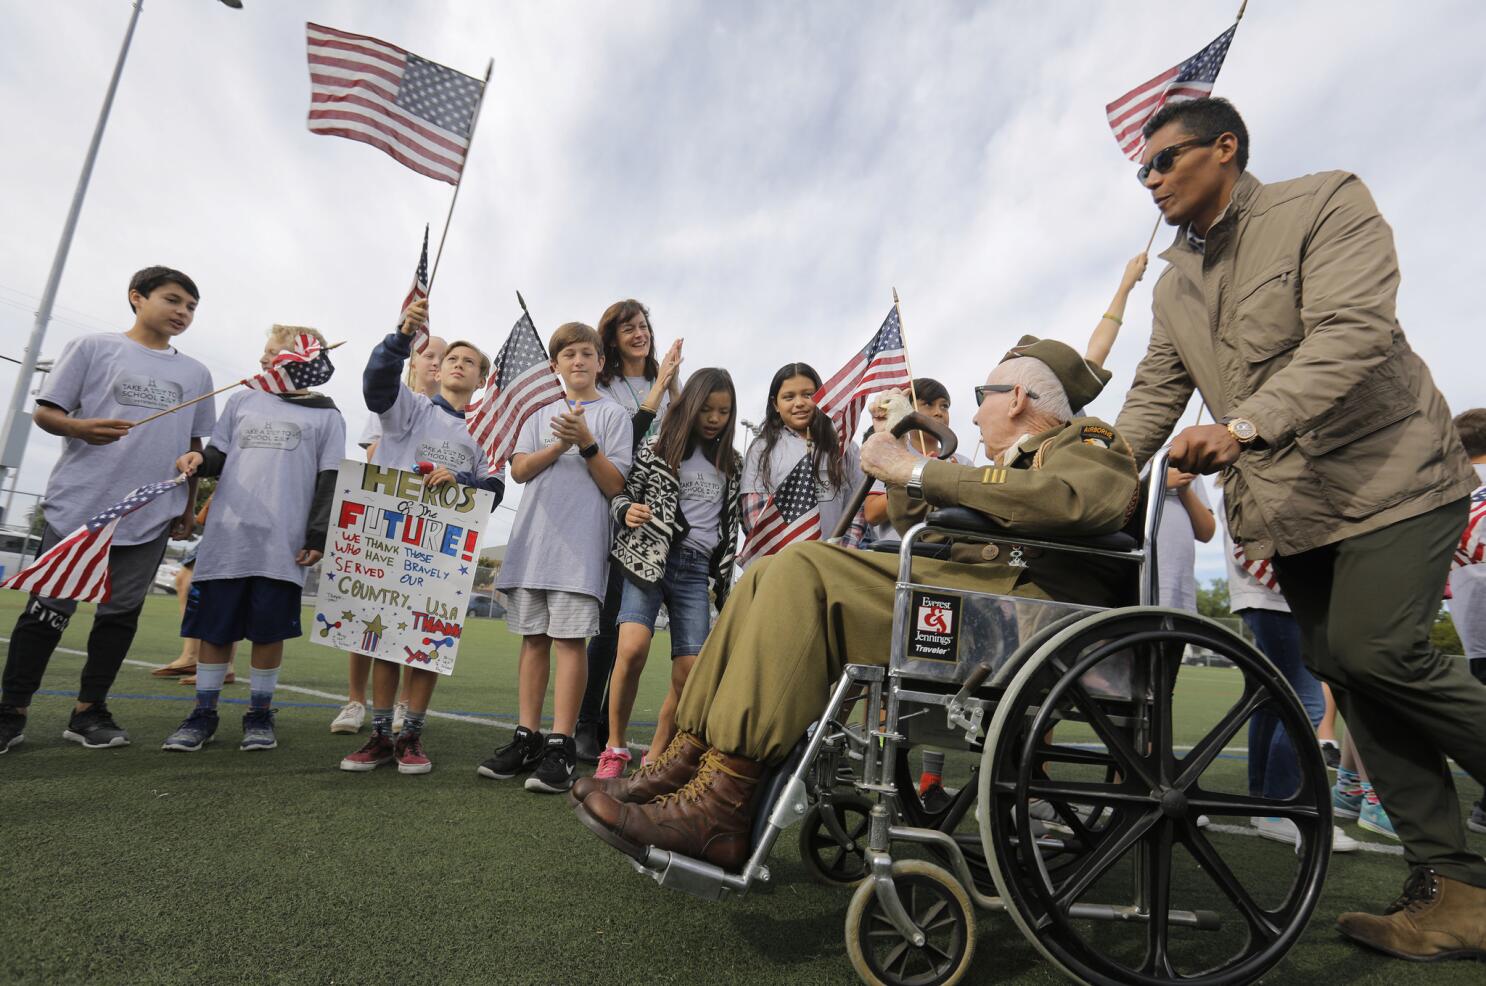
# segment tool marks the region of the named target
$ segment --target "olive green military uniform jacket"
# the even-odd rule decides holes
[[[1241,174],[1227,210],[1209,230],[1202,253],[1190,246],[1183,228],[1163,257],[1170,265],[1155,286],[1151,340],[1115,425],[1143,465],[1166,441],[1196,387],[1214,418],[1246,417],[1256,425],[1263,446],[1246,449],[1221,476],[1230,531],[1252,559],[1299,553],[1411,518],[1469,494],[1476,482],[1445,403],[1423,361],[1411,350],[1394,314],[1399,271],[1391,233],[1362,181],[1348,172],[1327,172],[1267,185]]]
[[[1110,424],[1085,416],[1039,434],[1024,437],[1004,458],[1005,465],[974,467],[936,459],[927,464],[922,475],[925,501],[910,500],[902,486],[888,486],[889,517],[900,534],[925,518],[931,508],[961,506],[974,509],[1007,531],[1074,537],[1115,533],[1126,525],[1138,502],[1138,477],[1130,447]],[[1025,566],[1013,565],[1011,547],[963,543],[955,546],[950,556],[956,563],[976,563],[976,591],[1024,595],[1110,606],[1121,600],[1132,572],[1121,572],[1116,562],[1030,548],[1017,550]],[[915,579],[932,582],[928,575],[934,563],[915,563]]]

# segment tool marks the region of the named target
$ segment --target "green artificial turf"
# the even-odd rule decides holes
[[[496,621],[474,621],[466,628],[456,675],[439,683],[434,708],[484,717],[485,722],[432,720],[425,738],[436,769],[426,776],[342,773],[336,764],[361,741],[327,732],[338,701],[293,689],[345,695],[345,657],[302,639],[289,645],[278,700],[279,749],[251,755],[236,750],[245,684],[227,687],[221,739],[198,754],[164,754],[157,746],[189,709],[190,690],[132,663],[121,672],[110,705],[135,742],[124,749],[88,751],[60,739],[82,659],[59,651],[34,704],[26,742],[0,758],[0,983],[851,983],[857,981],[844,952],[842,926],[851,890],[811,883],[799,858],[795,828],[785,833],[770,860],[774,879],[742,898],[712,904],[657,887],[577,823],[564,798],[529,794],[516,783],[478,780],[473,768],[510,734],[489,723],[514,717],[516,640]],[[1419,967],[1366,954],[1340,940],[1331,926],[1337,911],[1379,907],[1396,895],[1405,871],[1398,855],[1334,856],[1325,894],[1300,944],[1266,982],[1478,984],[1483,968],[1474,962]],[[1047,983],[1060,981],[1005,915],[980,914],[972,982]],[[1183,671],[1181,707],[1210,707],[1210,714],[1176,715],[1176,742],[1191,743],[1237,685],[1232,671],[1193,668]],[[131,659],[163,664],[179,650],[174,598],[150,599]],[[1221,833],[1213,838],[1246,861],[1245,873],[1274,886],[1285,878],[1288,851],[1273,843]],[[643,680],[635,719],[652,722],[666,684],[668,643],[662,634]],[[1226,786],[1243,787],[1245,762],[1235,751],[1209,773]],[[6,636],[24,598],[9,592],[0,597],[0,633]],[[90,622],[86,606],[63,640],[63,648],[82,649]],[[1467,779],[1461,793],[1474,800],[1481,790]]]

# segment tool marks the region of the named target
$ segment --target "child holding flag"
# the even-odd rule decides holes
[[[571,322],[558,328],[547,347],[552,366],[565,388],[566,400],[550,403],[531,415],[522,426],[511,461],[511,478],[526,485],[496,587],[508,592],[507,627],[523,637],[519,676],[519,726],[513,739],[478,768],[479,775],[500,780],[535,771],[525,782],[526,790],[559,793],[571,787],[577,760],[573,732],[587,677],[585,639],[597,632],[607,573],[607,552],[610,542],[609,498],[620,492],[632,459],[633,426],[623,407],[597,390],[596,378],[604,363],[599,335],[586,324]],[[539,729],[553,651],[557,656],[553,732],[544,738]]]
[[[368,408],[379,416],[381,437],[371,455],[372,464],[406,470],[432,467],[422,482],[431,489],[452,483],[479,487],[493,492],[495,505],[502,500],[504,484],[499,475],[490,475],[484,453],[465,426],[465,411],[475,391],[485,385],[491,361],[471,343],[458,340],[448,345],[437,371],[439,392],[431,398],[413,392],[398,382],[404,361],[409,358],[417,326],[427,319],[427,300],[417,300],[408,307],[400,331],[388,335],[373,351],[363,376],[363,390]],[[394,744],[394,705],[401,665],[388,661],[374,661],[367,655],[351,654],[353,683],[359,663],[364,683],[366,665],[371,664],[373,733],[365,746],[341,760],[343,771],[369,771],[396,758],[399,773],[427,773],[433,768],[420,743],[428,706],[440,674],[429,668],[406,668],[408,708]]]
[[[272,703],[285,640],[300,636],[300,602],[305,569],[317,563],[323,552],[337,473],[345,449],[345,424],[332,400],[307,388],[327,381],[332,371],[324,338],[315,329],[274,325],[260,361],[264,371],[230,398],[205,450],[187,452],[177,460],[177,470],[188,475],[220,476],[202,542],[180,634],[200,639],[195,708],[163,745],[164,750],[196,751],[213,737],[218,725],[217,705],[234,642],[252,640],[249,711],[243,716],[242,751],[268,750],[277,746]],[[280,353],[294,344],[295,354]]]
[[[157,265],[134,273],[126,294],[135,322],[127,332],[86,335],[67,344],[39,396],[33,421],[44,431],[64,438],[63,452],[49,478],[43,504],[46,522],[41,553],[134,489],[172,478],[174,458],[183,447],[199,448],[216,420],[213,400],[200,401],[189,414],[169,414],[134,433],[134,422],[213,391],[210,373],[202,364],[178,351],[171,343],[192,324],[200,294],[191,278],[179,271]],[[184,484],[119,520],[107,558],[112,596],[98,605],[87,644],[88,653],[74,709],[63,737],[92,749],[127,745],[130,739],[108,711],[106,697],[133,641],[142,605],[170,537],[190,537],[195,484]],[[77,606],[77,600],[31,595],[12,631],[0,698],[0,754],[23,740],[28,708],[53,653]]]

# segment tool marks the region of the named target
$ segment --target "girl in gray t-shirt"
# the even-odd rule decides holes
[[[806,363],[790,363],[779,369],[770,382],[764,427],[745,455],[741,489],[744,531],[750,534],[776,488],[805,456],[810,458],[816,477],[816,496],[819,507],[822,539],[830,533],[847,507],[852,491],[862,479],[859,446],[852,441],[843,450],[830,420],[816,409],[813,397],[822,384],[818,373]]]

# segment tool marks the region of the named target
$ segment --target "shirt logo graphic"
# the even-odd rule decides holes
[[[252,419],[239,432],[238,447],[242,449],[255,448],[268,448],[286,451],[292,451],[298,448],[302,439],[302,432],[300,426],[293,422]]]
[[[113,393],[115,402],[122,406],[140,407],[158,410],[174,407],[183,401],[183,389],[181,385],[172,381],[159,379],[145,375],[122,375],[114,382]]]

